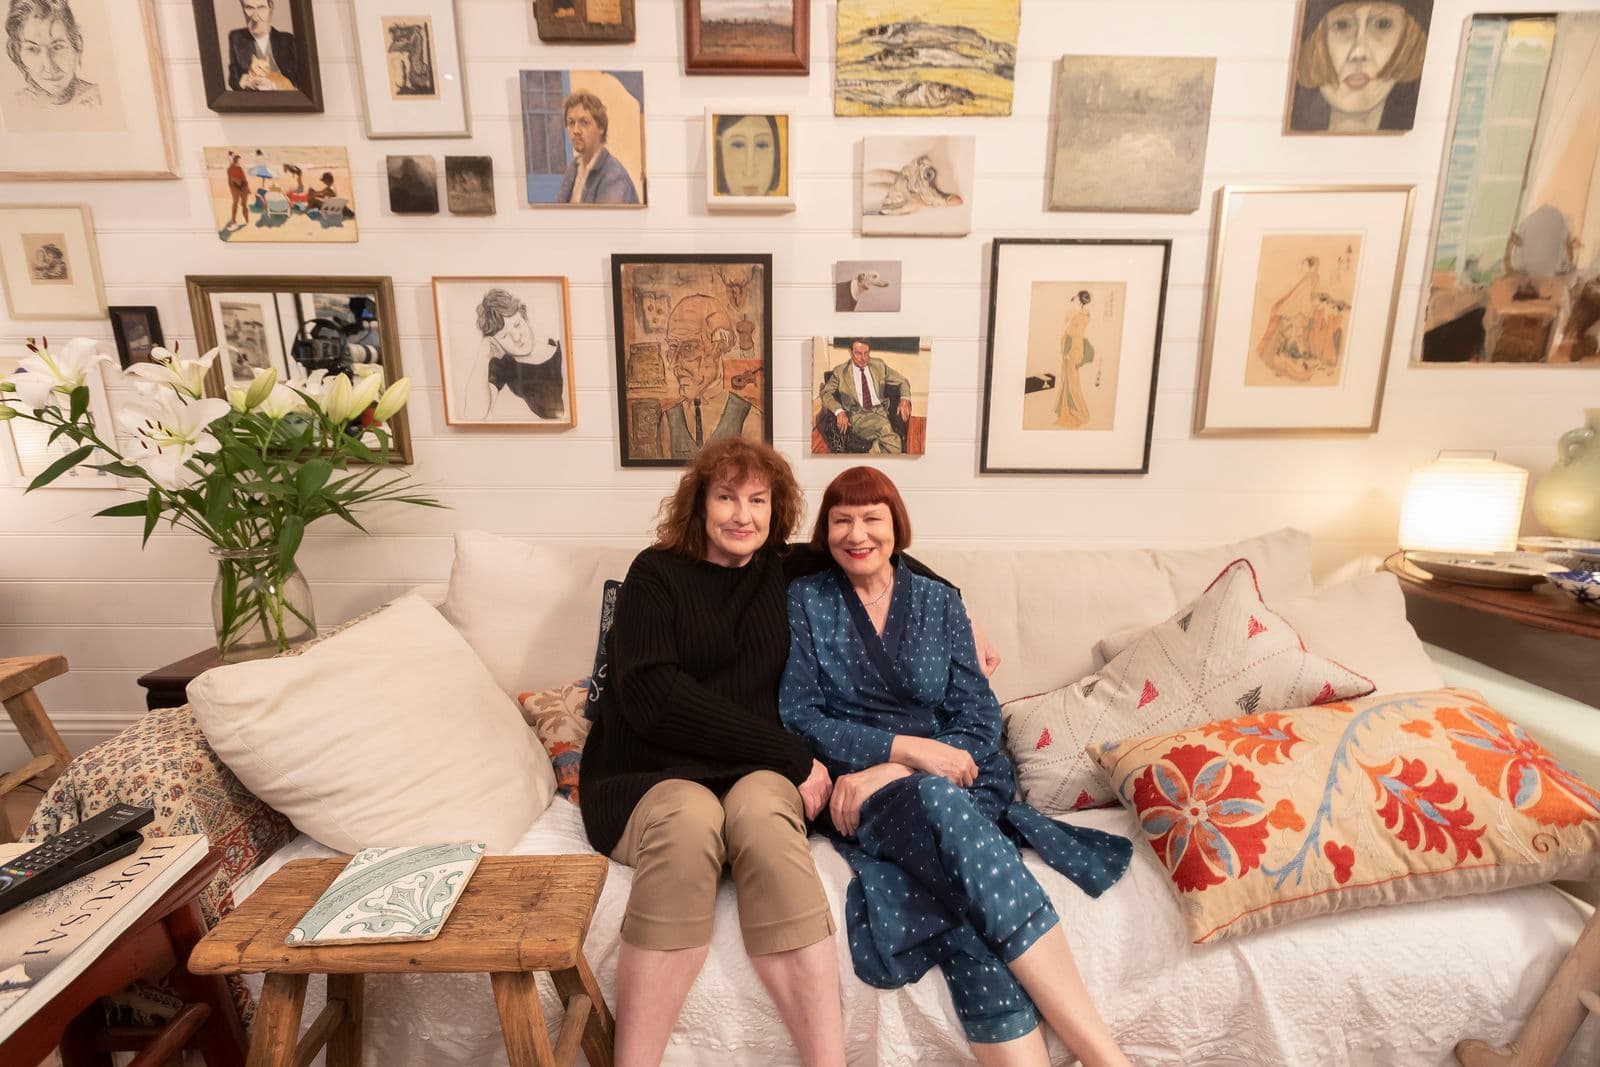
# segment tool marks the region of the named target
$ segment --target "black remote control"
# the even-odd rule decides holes
[[[137,849],[143,843],[143,836],[135,831],[153,820],[154,808],[118,804],[95,815],[69,830],[54,836],[8,863],[0,864],[0,913],[8,910],[30,899],[82,876]]]

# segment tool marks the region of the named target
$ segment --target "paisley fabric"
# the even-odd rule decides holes
[[[1600,792],[1564,766],[1518,725],[1468,690],[1440,689],[1256,714],[1091,747],[1119,799],[1137,816],[1145,840],[1167,871],[1195,943],[1211,941],[1306,917],[1362,907],[1475,893],[1586,875],[1600,854]]]
[[[575,804],[579,803],[579,781],[583,746],[593,724],[587,713],[592,704],[592,678],[585,678],[556,689],[520,693],[517,698],[524,718],[533,729],[550,757],[556,780],[556,792]]]

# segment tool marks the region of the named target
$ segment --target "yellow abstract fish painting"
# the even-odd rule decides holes
[[[834,98],[836,116],[970,116],[1011,114],[1017,43],[1020,25],[1020,0],[952,0],[934,6],[913,0],[840,0],[838,11],[837,61]]]

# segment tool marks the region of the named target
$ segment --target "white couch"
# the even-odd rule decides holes
[[[1090,990],[1134,1061],[1142,1065],[1354,1065],[1424,1067],[1454,1063],[1449,1050],[1463,1036],[1508,1040],[1583,925],[1583,907],[1551,886],[1536,886],[1485,896],[1370,910],[1310,920],[1203,947],[1189,943],[1163,868],[1137,837],[1131,816],[1113,809],[1081,813],[1074,820],[1133,837],[1136,854],[1128,876],[1101,899],[1090,900],[1030,854],[1028,862],[1053,899]],[[1268,606],[1303,600],[1311,593],[1309,538],[1293,530],[1247,542],[1201,550],[912,550],[961,587],[967,606],[1005,658],[993,684],[1002,701],[1068,684],[1096,669],[1095,643],[1109,633],[1163,620],[1200,591],[1231,560],[1245,556],[1255,564]],[[449,589],[430,591],[506,693],[551,688],[589,673],[602,580],[623,575],[636,547],[528,545],[464,533]],[[365,1063],[390,1067],[505,1063],[488,982],[481,976],[382,976],[368,982]],[[741,947],[731,885],[723,885],[710,961],[691,993],[666,1062],[687,1065],[796,1063],[788,1040]],[[853,977],[845,938],[837,938],[850,1063],[886,1067],[971,1062],[942,979],[936,972],[900,991],[871,990]],[[615,976],[618,930],[632,871],[613,863],[590,933],[587,956],[608,996]],[[589,852],[576,808],[557,797],[512,850],[529,854]],[[1349,650],[1314,648],[1376,677],[1433,673],[1411,634],[1409,647],[1388,648],[1384,664],[1352,662]],[[269,857],[235,892],[241,898],[290,858],[334,854],[304,835]],[[813,852],[837,915],[850,872],[829,844],[816,837]],[[1574,1065],[1600,1061],[1600,1029],[1592,1019],[1562,1062]],[[1402,611],[1398,589],[1379,586],[1373,610]],[[1356,619],[1347,627],[1350,647],[1378,656]],[[1570,748],[1560,753],[1592,773],[1600,764],[1595,752]],[[314,1018],[321,991],[314,979],[304,1018]],[[558,1023],[559,1005],[547,987],[546,1011]],[[1054,1043],[1056,1063],[1070,1062]]]

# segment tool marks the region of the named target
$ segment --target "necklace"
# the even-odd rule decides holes
[[[883,591],[876,597],[869,601],[863,601],[863,606],[870,608],[883,600],[893,588],[893,580],[892,578],[887,582]]]

